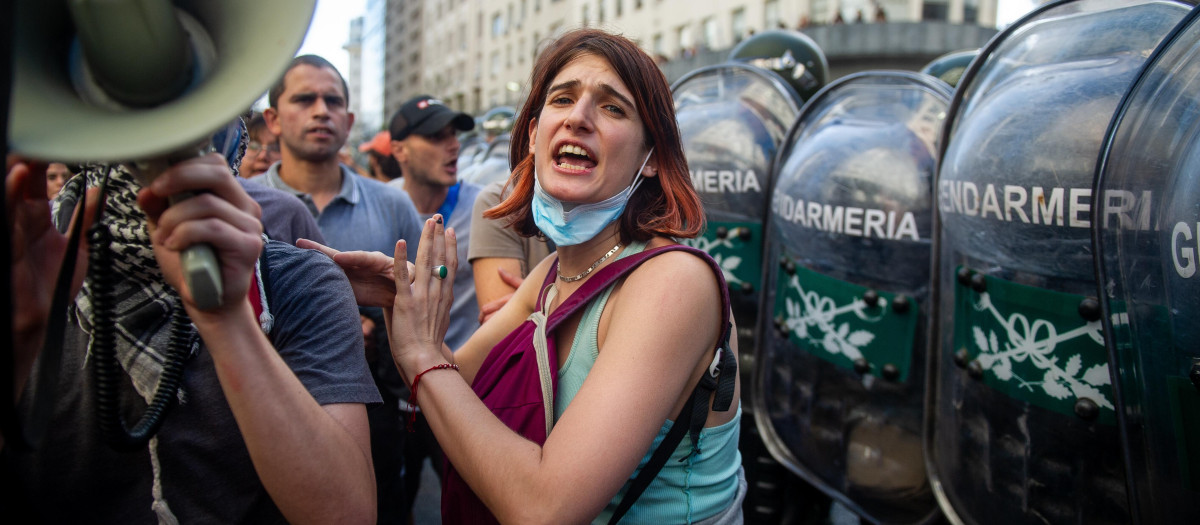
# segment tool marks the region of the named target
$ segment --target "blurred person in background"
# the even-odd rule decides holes
[[[249,139],[246,145],[246,149],[239,170],[239,175],[244,178],[249,178],[260,174],[268,170],[270,166],[281,159],[280,145],[277,137],[267,126],[263,116],[260,112],[254,112],[248,121],[246,126]]]
[[[75,170],[63,163],[57,162],[53,162],[48,165],[46,172],[47,194],[49,200],[54,199],[67,181],[73,176]]]

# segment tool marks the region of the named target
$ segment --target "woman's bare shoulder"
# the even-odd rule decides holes
[[[637,296],[650,295],[659,295],[681,301],[691,300],[720,302],[717,277],[709,263],[695,253],[680,250],[661,253],[647,260],[627,277],[623,289]],[[648,244],[647,249],[678,244],[669,239],[655,238]]]

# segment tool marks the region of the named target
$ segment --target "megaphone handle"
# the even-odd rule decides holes
[[[206,243],[200,243],[188,247],[181,254],[180,262],[186,285],[192,296],[194,303],[202,310],[208,310],[222,306],[223,286],[219,261],[212,246]],[[182,193],[171,197],[170,202],[174,204],[191,197],[192,193]]]

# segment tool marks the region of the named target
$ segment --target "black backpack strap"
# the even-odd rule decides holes
[[[720,267],[703,251],[680,245],[671,245],[647,252],[647,258],[664,251],[675,250],[689,251],[707,262],[716,275],[721,292],[722,302],[722,333],[715,351],[714,359],[707,372],[703,374],[663,440],[655,450],[650,459],[631,484],[609,521],[610,525],[618,523],[650,484],[682,441],[686,432],[691,436],[693,444],[692,455],[699,452],[699,435],[707,419],[709,407],[708,398],[717,392],[711,408],[716,411],[728,411],[732,403],[738,364],[729,345],[732,328],[728,290]]]

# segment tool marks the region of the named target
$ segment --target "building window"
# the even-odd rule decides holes
[[[733,11],[731,19],[731,35],[735,43],[740,42],[746,35],[747,28],[746,25],[746,16],[744,8],[739,8]]]
[[[604,0],[600,0],[597,2],[598,22],[599,25],[603,25],[605,21],[605,4]]]
[[[709,49],[714,49],[718,47],[718,26],[715,17],[708,17],[702,22],[703,32],[703,45]]]
[[[948,3],[940,2],[926,1],[923,6],[922,15],[922,20],[929,21],[947,21],[949,8]]]
[[[767,0],[764,5],[764,30],[775,29],[781,27],[781,20],[779,10],[779,4],[778,0]]]
[[[665,56],[664,38],[662,33],[657,33],[653,36],[652,43],[652,47],[653,51],[656,55],[660,55]]]
[[[624,0],[615,0],[615,17],[620,18],[623,13],[623,6]]]
[[[491,36],[494,38],[498,38],[504,35],[505,31],[505,21],[502,13],[497,12],[497,13],[493,15],[492,22],[492,31]]]
[[[590,5],[586,4],[582,6],[582,27],[588,27],[589,25],[590,9]]]
[[[686,56],[691,56],[693,44],[692,34],[690,26],[686,25],[677,28],[676,32],[677,36],[677,40],[681,55]]]
[[[978,24],[978,1],[971,1],[969,0],[964,2],[963,9],[963,19],[962,23],[967,24]]]

